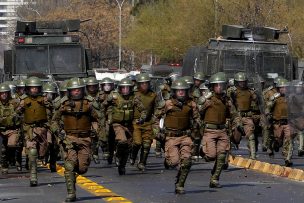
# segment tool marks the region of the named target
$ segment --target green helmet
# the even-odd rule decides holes
[[[0,85],[0,92],[10,92],[11,90],[8,84],[7,83],[3,83],[1,84]]]
[[[171,89],[175,90],[184,89],[189,89],[190,87],[188,83],[182,78],[178,79],[174,81],[173,82],[171,88]]]
[[[114,81],[110,78],[108,77],[103,78],[100,82],[100,84],[114,84]]]
[[[54,85],[54,84],[49,83],[45,83],[43,86],[43,92],[46,93],[57,93],[56,88]]]
[[[74,77],[76,78],[71,78],[67,83],[67,88],[68,90],[72,89],[81,88],[85,87],[85,84],[82,79],[78,78]]]
[[[69,81],[64,81],[62,82],[61,82],[59,86],[59,90],[60,92],[64,92],[67,91],[67,82]]]
[[[182,79],[189,85],[193,85],[194,84],[193,77],[189,76],[184,76]]]
[[[180,73],[173,72],[171,73],[170,73],[168,77],[172,82],[176,80],[181,77]]]
[[[96,78],[94,77],[91,77],[87,78],[86,86],[87,85],[98,85],[99,84]]]
[[[150,82],[150,78],[148,74],[144,73],[136,75],[136,80],[138,83],[143,82]]]
[[[204,73],[200,72],[196,72],[193,77],[194,79],[203,81],[205,78],[205,77]]]
[[[16,86],[19,87],[25,87],[26,84],[26,80],[22,79],[21,79],[17,81]]]
[[[88,81],[88,78],[82,78],[84,84],[86,85]]]
[[[277,76],[279,77],[274,78],[274,82],[273,80],[274,84],[278,84],[280,80],[284,80],[285,79],[281,76]]]
[[[243,72],[239,72],[234,75],[234,80],[238,82],[247,81],[248,80],[246,74]]]
[[[37,76],[33,76],[29,78],[28,78],[25,83],[26,86],[29,87],[27,86],[34,87],[40,87],[42,86],[42,82],[41,82],[40,78],[36,77]]]
[[[121,86],[133,86],[133,84],[131,80],[132,79],[126,78],[122,79],[118,84],[119,88]]]
[[[210,78],[210,84],[221,83],[225,83],[227,82],[226,75],[224,72],[220,72],[213,74]]]
[[[283,78],[284,79],[280,79],[277,84],[276,87],[286,87],[290,84],[288,84],[288,80],[287,80]]]
[[[136,81],[136,76],[134,75],[130,75],[126,78],[128,78],[132,81]]]
[[[208,87],[204,84],[206,83],[202,83],[199,87],[200,90],[208,90]]]

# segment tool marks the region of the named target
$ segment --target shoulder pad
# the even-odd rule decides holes
[[[85,96],[84,98],[91,102],[94,101],[94,97],[93,97],[89,95]]]
[[[26,94],[24,94],[19,98],[22,100],[23,100],[28,97]]]
[[[55,98],[54,103],[56,103],[60,101],[61,99],[59,96]]]
[[[159,84],[159,88],[161,91],[165,89],[165,87],[162,83],[160,86]]]
[[[164,100],[162,100],[158,102],[157,107],[159,109],[164,108],[166,103],[166,101]]]
[[[280,97],[282,95],[279,93],[275,93],[271,98],[270,96],[270,100],[273,101]]]
[[[68,97],[66,96],[64,96],[64,97],[60,99],[60,103],[65,103],[63,102],[68,101]]]
[[[113,92],[112,97],[113,99],[117,99],[119,95],[118,96],[118,92]]]

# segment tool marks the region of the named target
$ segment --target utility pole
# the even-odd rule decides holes
[[[122,53],[121,46],[122,30],[122,8],[125,1],[126,0],[122,0],[121,2],[118,0],[116,0],[119,10],[119,62],[118,60],[119,64],[118,63],[119,67],[119,71],[121,68],[121,51]]]

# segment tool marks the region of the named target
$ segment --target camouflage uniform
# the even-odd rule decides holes
[[[154,112],[154,108],[156,104],[156,94],[152,90],[148,89],[147,92],[143,92],[138,86],[138,90],[135,94],[142,102],[147,112],[147,114],[145,122],[141,124],[136,123],[140,118],[141,114],[139,110],[135,107],[133,126],[133,131],[132,150],[131,157],[130,161],[134,164],[137,157],[138,152],[141,148],[140,158],[139,162],[137,166],[139,170],[145,170],[146,163],[152,142],[153,138],[152,134],[152,115]],[[137,77],[137,83],[140,84],[145,82],[150,83],[150,77],[146,74],[138,74]]]
[[[146,118],[146,113],[145,108],[143,104],[138,96],[134,95],[132,91],[133,85],[132,80],[125,78],[120,81],[118,85],[119,92],[114,91],[110,94],[107,100],[106,106],[109,110],[108,122],[113,128],[115,136],[116,146],[116,157],[118,160],[118,171],[119,175],[125,175],[125,166],[128,158],[130,145],[130,140],[132,136],[132,123],[134,116],[134,112],[137,108],[141,114],[138,122],[136,123],[140,124],[144,122]],[[127,93],[124,93],[120,90],[126,88],[130,88]]]
[[[204,151],[206,161],[211,161],[215,160],[215,163],[211,173],[212,175],[210,181],[209,187],[214,188],[218,188],[222,186],[219,183],[219,178],[222,170],[225,164],[227,154],[230,149],[230,140],[227,134],[227,129],[228,127],[226,123],[227,119],[234,119],[238,114],[233,104],[231,99],[225,95],[226,85],[226,77],[224,73],[220,72],[211,76],[210,81],[211,85],[213,85],[213,92],[207,96],[203,96],[199,99],[198,103],[198,107],[203,121],[204,131],[204,135],[202,139],[203,153]],[[222,92],[216,92],[214,86],[216,85],[222,85]]]
[[[92,157],[95,163],[98,164],[100,163],[99,158],[98,151],[99,145],[99,141],[103,135],[105,133],[100,130],[105,128],[103,127],[98,128],[98,123],[99,122],[95,121],[93,122],[92,123]],[[88,79],[87,77],[86,88],[87,94],[93,98],[99,105],[100,113],[102,113],[104,114],[101,103],[100,98],[101,96],[99,92],[99,84],[95,77],[89,77]],[[92,88],[92,90],[89,89]],[[104,126],[104,124],[101,125]]]
[[[273,147],[276,152],[278,152],[280,147],[283,146],[282,154],[283,154],[285,161],[285,165],[287,166],[291,166],[292,164],[291,160],[293,151],[293,141],[294,135],[293,130],[290,125],[288,119],[288,106],[287,99],[284,94],[278,93],[278,94],[271,98],[271,99],[267,104],[266,115],[267,117],[271,117],[274,136],[274,140]],[[289,82],[285,79],[283,79],[278,82],[277,87],[280,92],[280,88],[286,88],[287,86],[287,82]]]
[[[18,101],[15,99],[11,98],[10,89],[8,85],[3,83],[0,86],[0,94],[8,93],[7,94],[7,99],[3,100],[1,98],[0,105],[0,135],[2,138],[2,153],[1,151],[2,157],[1,156],[2,162],[2,174],[4,174],[8,173],[9,160],[9,154],[11,153],[15,153],[14,149],[13,151],[8,149],[15,148],[20,148],[20,144],[22,147],[22,138],[20,132],[20,130],[21,120],[16,111],[16,110],[18,106]],[[21,161],[17,159],[17,166],[21,167]]]
[[[289,90],[294,92],[288,94],[288,100],[289,121],[297,136],[298,144],[298,156],[301,156],[300,157],[304,155],[304,106],[303,108],[304,94],[303,81],[294,81],[295,85],[294,83]]]
[[[111,128],[110,127],[108,122],[104,122],[104,125],[100,127],[102,127],[99,139],[98,146],[100,146],[103,152],[103,158],[107,160],[109,164],[112,164],[114,148],[115,148],[115,141],[111,140],[109,140],[109,134],[112,133],[113,135],[113,129]],[[98,100],[102,107],[104,112],[105,117],[105,121],[109,120],[108,119],[109,113],[109,108],[106,108],[106,103],[110,95],[114,88],[114,81],[109,78],[105,78],[100,81],[101,89]]]
[[[198,110],[195,102],[186,95],[181,97],[176,92],[185,91],[187,95],[190,88],[188,84],[182,79],[179,79],[174,81],[171,88],[174,92],[174,96],[168,100],[160,102],[157,107],[155,111],[155,115],[154,119],[156,123],[153,129],[154,133],[158,139],[165,139],[165,164],[168,167],[174,167],[179,166],[179,170],[177,176],[175,187],[175,192],[178,194],[184,194],[184,185],[192,164],[191,160],[191,156],[193,147],[192,137],[197,134],[199,123],[200,123]],[[161,122],[164,118],[164,126],[160,126],[156,128],[157,124]]]
[[[48,124],[47,109],[50,105],[48,101],[42,96],[42,84],[39,78],[35,77],[29,77],[26,82],[27,95],[22,96],[18,109],[18,110],[23,116],[24,123],[23,124],[23,129],[26,143],[26,147],[28,151],[29,160],[30,164],[30,186],[37,186],[38,181],[37,176],[37,161],[38,155],[41,159],[45,156],[48,146],[48,141],[47,139],[50,135],[48,129]],[[38,92],[33,95],[30,91],[31,88],[37,88]]]
[[[20,171],[22,170],[22,153],[25,142],[24,139],[23,131],[21,128],[19,132],[22,138],[22,139],[18,140],[20,141],[20,145],[17,147],[15,149],[16,163],[17,170]],[[11,97],[17,100],[19,106],[20,100],[21,102],[21,98],[25,93],[25,80],[21,79],[22,80],[18,80],[16,84],[16,93]],[[27,170],[29,169],[28,164],[28,157],[26,152],[26,160],[25,167]],[[23,119],[24,118],[20,117],[21,127],[22,125]]]
[[[99,110],[99,106],[91,96],[84,96],[84,88],[85,86],[82,80],[78,78],[73,78],[66,84],[69,92],[67,97],[63,97],[59,107],[57,107],[52,119],[52,131],[62,140],[61,142],[65,151],[65,158],[64,162],[65,170],[64,174],[65,176],[68,195],[66,199],[68,202],[76,200],[75,186],[76,180],[76,173],[81,174],[86,173],[90,164],[91,146],[92,120],[97,120],[98,124],[102,117]],[[82,92],[76,96],[71,93],[75,88]],[[65,130],[65,134],[60,133],[61,128]],[[63,126],[59,125],[63,124]]]
[[[47,153],[45,157],[45,163],[48,163],[49,161],[49,165],[51,172],[56,172],[56,163],[58,156],[59,152],[59,148],[58,141],[55,136],[54,133],[50,133],[48,137],[48,144],[49,142]],[[56,84],[50,83],[45,83],[43,86],[43,95],[48,102],[49,104],[47,110],[46,108],[49,125],[51,125],[51,122],[54,111],[54,101],[57,97],[57,95]]]
[[[256,138],[254,133],[255,127],[253,116],[254,115],[253,111],[258,105],[257,100],[257,96],[254,91],[247,87],[247,78],[244,73],[240,72],[240,73],[235,74],[235,83],[238,85],[235,87],[231,87],[228,91],[228,97],[232,98],[233,103],[241,116],[233,120],[232,132],[233,132],[232,136],[232,140],[237,146],[240,142],[242,136],[246,136],[248,140],[248,147],[250,154],[250,159],[256,159]],[[240,87],[238,83],[243,82],[245,83],[244,87]]]

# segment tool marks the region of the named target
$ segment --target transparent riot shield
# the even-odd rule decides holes
[[[303,81],[298,81],[297,80],[290,82],[290,85],[289,85],[287,90],[286,97],[288,105],[288,121],[290,125],[291,129],[292,136],[296,138],[295,141],[295,146],[297,146],[298,150],[298,155],[303,157],[304,153],[304,101],[304,90]]]

